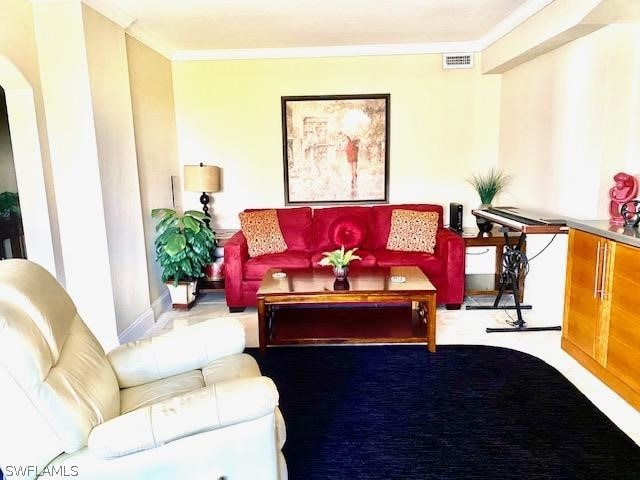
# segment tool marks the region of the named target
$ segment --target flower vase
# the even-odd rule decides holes
[[[344,266],[340,267],[338,266],[334,266],[333,271],[335,277],[337,281],[342,281],[346,280],[348,273],[349,269],[348,266]]]

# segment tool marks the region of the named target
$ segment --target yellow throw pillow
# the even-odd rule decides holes
[[[242,231],[247,240],[249,256],[254,257],[261,255],[284,252],[287,248],[285,241],[282,234],[278,220],[277,213],[275,209],[264,210],[245,212],[239,214]]]
[[[435,248],[438,225],[439,214],[436,212],[426,212],[411,210],[393,209],[391,219],[391,226],[387,244],[387,250],[420,252],[433,253]]]

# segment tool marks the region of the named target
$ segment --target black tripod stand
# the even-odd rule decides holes
[[[491,328],[486,329],[486,333],[499,332],[536,331],[561,330],[561,326],[541,327],[527,327],[523,319],[522,314],[522,309],[531,309],[532,305],[524,305],[520,303],[518,281],[520,277],[520,273],[528,268],[528,260],[522,249],[526,237],[525,233],[521,233],[515,246],[510,244],[508,233],[510,229],[503,227],[499,230],[503,233],[505,240],[505,250],[503,254],[503,260],[502,271],[500,277],[500,287],[499,292],[492,306],[466,306],[467,310],[476,310],[515,309],[517,314],[517,321],[513,323],[511,327]],[[510,286],[514,301],[514,305],[499,305],[502,296]]]

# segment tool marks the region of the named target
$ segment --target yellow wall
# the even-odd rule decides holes
[[[513,204],[536,207],[578,218],[607,218],[608,191],[613,185],[612,176],[620,170],[636,175],[640,174],[640,23],[609,26],[526,63],[504,74],[502,83],[500,149],[501,163],[518,174],[511,190]]]
[[[65,273],[66,287],[84,320],[107,351],[118,344],[113,285],[111,273],[96,133],[81,4],[73,2],[45,2],[33,4],[35,34],[50,156]]]
[[[116,313],[117,333],[121,336],[128,334],[128,329],[134,328],[143,332],[152,326],[153,320],[149,307],[149,294],[146,255],[143,228],[133,124],[132,107],[124,29],[89,7],[83,6],[83,17],[96,136],[109,257],[109,263],[113,288]]]
[[[284,205],[284,191],[280,96],[302,95],[390,93],[390,158],[389,199],[391,203],[408,202],[431,202],[445,204],[451,201],[461,201],[468,209],[477,207],[479,199],[464,179],[497,163],[500,76],[481,76],[478,68],[467,70],[441,70],[441,55],[371,57],[175,62],[173,68],[178,144],[181,164],[214,164],[223,167],[223,190],[212,195],[214,226],[229,228],[238,227],[238,212],[251,207],[276,207]],[[200,208],[198,193],[184,192],[185,208]]]
[[[171,62],[134,38],[127,36],[126,40],[129,68],[138,168],[144,234],[147,251],[148,279],[151,300],[157,315],[161,307],[155,302],[168,292],[161,280],[161,270],[156,262],[153,244],[155,236],[155,222],[150,215],[151,209],[172,207],[171,176],[179,175],[172,86]]]

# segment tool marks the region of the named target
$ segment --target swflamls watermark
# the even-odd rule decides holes
[[[65,466],[67,465],[53,466],[50,465],[42,467],[31,465],[6,465],[4,471],[4,478],[8,479],[14,477],[35,476],[39,478],[56,477],[56,478],[65,477],[77,477],[79,474],[78,466]]]

